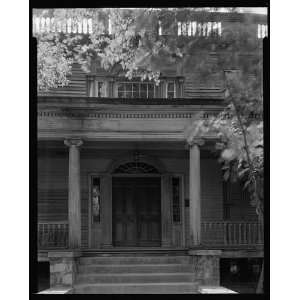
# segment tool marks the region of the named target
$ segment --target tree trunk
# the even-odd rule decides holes
[[[256,290],[256,293],[259,294],[264,292],[264,260],[262,263],[262,267],[259,278]]]

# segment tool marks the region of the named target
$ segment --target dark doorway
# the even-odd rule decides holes
[[[116,177],[112,179],[112,192],[113,206],[112,210],[113,232],[113,242],[114,246],[136,247],[137,246],[147,247],[160,246],[161,244],[161,181],[160,177]]]

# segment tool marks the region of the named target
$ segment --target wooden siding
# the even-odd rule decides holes
[[[246,194],[244,193],[241,185],[239,182],[233,183],[228,181],[227,185],[230,186],[230,190],[227,197],[228,197],[228,205],[229,214],[228,218],[229,220],[238,221],[257,221],[257,215],[254,207],[250,205],[250,201],[247,197],[243,196]]]
[[[55,221],[64,221],[68,219],[68,160],[67,156],[58,158],[55,157],[55,155],[45,155],[39,154],[38,163],[38,222]]]

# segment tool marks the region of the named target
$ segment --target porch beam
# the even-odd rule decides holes
[[[69,249],[80,249],[81,245],[81,208],[80,185],[80,150],[79,148],[83,143],[81,139],[75,138],[67,139],[64,141],[65,145],[69,147],[69,167],[68,190],[68,211],[69,231]]]

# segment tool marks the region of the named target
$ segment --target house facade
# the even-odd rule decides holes
[[[101,281],[101,270],[93,269],[94,280],[84,270],[100,265],[113,258],[117,261],[124,257],[128,260],[138,257],[142,264],[151,259],[160,258],[157,268],[164,268],[166,263],[163,258],[173,258],[191,267],[188,272],[173,271],[172,276],[158,275],[157,280],[144,274],[145,282],[138,282],[146,293],[150,283],[161,287],[147,292],[163,292],[162,282],[166,286],[165,291],[180,293],[179,285],[185,283],[181,291],[199,291],[199,287],[220,286],[220,262],[222,258],[252,257],[263,258],[263,228],[258,222],[257,215],[240,183],[225,182],[215,145],[218,140],[216,136],[205,136],[187,142],[187,134],[197,118],[206,118],[221,111],[224,106],[224,87],[222,74],[212,74],[203,79],[199,74],[200,60],[197,48],[190,55],[188,63],[183,67],[173,64],[162,65],[161,80],[158,86],[150,81],[129,80],[116,72],[108,73],[95,61],[90,73],[84,72],[78,63],[73,65],[69,85],[39,94],[37,99],[38,119],[38,260],[50,262],[50,287],[67,286],[74,293],[101,293],[112,292],[112,283],[119,293],[134,292],[125,288],[118,290],[123,284],[138,286],[134,280],[128,281],[118,273],[109,281]],[[211,31],[218,35],[228,26],[240,26],[244,17],[237,15],[222,14],[216,22],[212,21]],[[192,38],[194,25],[183,25],[181,21],[177,34]],[[256,16],[253,26],[254,35],[267,23],[266,16]],[[114,267],[105,269],[108,277]],[[212,63],[217,53],[211,50]],[[138,274],[139,267],[135,268],[134,274]],[[81,264],[90,264],[85,269]]]

